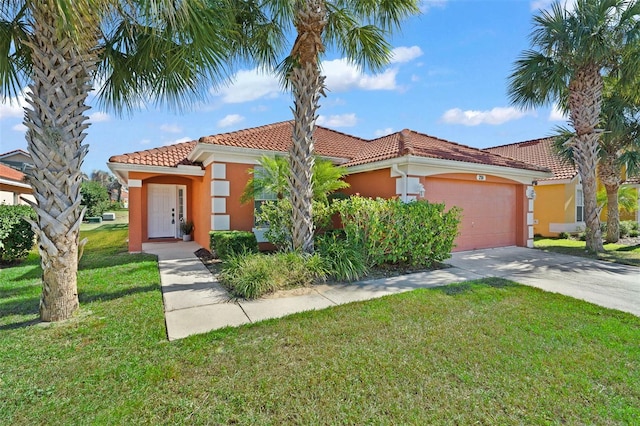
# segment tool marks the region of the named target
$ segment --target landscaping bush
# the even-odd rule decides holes
[[[621,221],[620,224],[620,238],[625,238],[623,237],[631,236],[632,231],[636,231],[636,235],[637,235],[638,227],[638,223],[634,221]]]
[[[558,234],[558,238],[561,239],[568,239],[570,238],[570,234],[566,232],[561,232]]]
[[[261,226],[269,227],[265,234],[266,238],[281,251],[293,251],[292,238],[292,207],[289,198],[280,199],[264,202],[256,213],[257,221]],[[316,230],[325,228],[330,224],[332,209],[328,204],[318,201],[313,201],[313,219]]]
[[[334,202],[335,209],[340,215],[347,239],[361,246],[368,264],[372,266],[387,264],[397,264],[415,267],[428,266],[449,258],[455,237],[458,235],[458,227],[461,210],[455,207],[445,212],[445,204],[435,204],[424,201],[414,201],[406,204],[397,199],[374,199],[359,197]]]
[[[327,275],[339,281],[354,281],[360,279],[368,273],[368,269],[362,247],[351,241],[344,238],[339,238],[340,233],[332,232],[318,237],[316,241],[316,249],[322,258],[327,270]]]
[[[32,247],[34,243],[34,233],[29,223],[24,218],[26,217],[36,221],[37,217],[35,212],[31,207],[23,205],[6,205],[2,204],[0,207],[0,260],[3,262],[13,262],[25,258]]]
[[[250,252],[250,253],[254,253],[258,252],[258,246],[256,238],[252,232],[244,231],[210,231],[210,248],[212,252],[216,252],[217,256],[221,259],[226,259],[233,255]]]
[[[107,189],[98,182],[94,181],[86,181],[81,183],[81,191],[82,205],[86,206],[87,210],[85,216],[90,217],[96,217],[101,216],[104,211],[108,210],[111,206]]]
[[[277,290],[310,285],[314,282],[325,277],[325,271],[321,257],[317,255],[306,255],[295,252],[288,252],[269,255],[258,253],[245,253],[231,255],[225,262],[219,277],[221,283],[227,287],[234,296],[249,299],[257,298],[263,295]]]

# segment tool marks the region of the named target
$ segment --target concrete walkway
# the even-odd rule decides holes
[[[428,288],[485,277],[496,276],[585,300],[607,307],[626,311],[640,316],[640,268],[619,265],[516,247],[456,253],[447,262],[452,268],[348,284],[319,285],[312,288],[280,293],[271,297],[250,301],[232,301],[224,289],[193,253],[201,247],[193,242],[143,243],[143,251],[158,256],[168,338],[172,340],[225,327],[281,317],[298,312],[325,308],[351,302],[371,299],[421,288]]]

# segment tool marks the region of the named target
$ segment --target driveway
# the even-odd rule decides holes
[[[584,300],[598,305],[631,313],[640,317],[640,268],[578,257],[518,247],[507,247],[454,253],[445,263],[480,277],[500,277],[530,286]]]

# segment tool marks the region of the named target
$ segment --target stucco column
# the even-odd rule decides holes
[[[129,191],[129,243],[128,247],[130,253],[138,253],[142,251],[142,181],[138,179],[129,179],[128,183]]]

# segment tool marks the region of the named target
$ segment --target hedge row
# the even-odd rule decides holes
[[[34,242],[34,233],[30,225],[25,219],[25,217],[35,220],[38,218],[35,212],[30,206],[20,205],[6,205],[2,204],[0,207],[0,261],[5,262],[13,262],[19,260],[24,259],[33,246]]]

